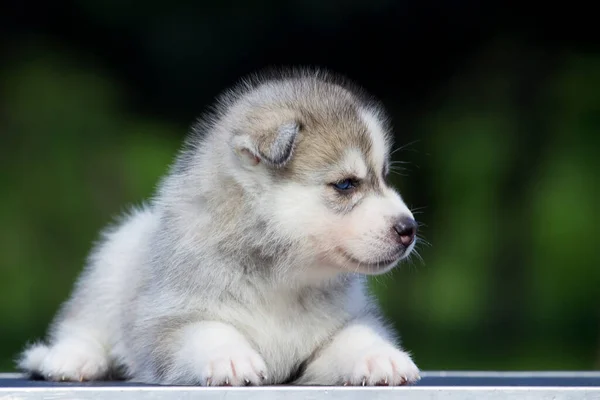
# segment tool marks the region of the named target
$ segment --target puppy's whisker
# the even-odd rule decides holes
[[[407,149],[408,147],[420,141],[420,139],[417,139],[397,148],[390,153],[390,156],[392,156],[399,151]]]
[[[390,173],[398,176],[407,177],[410,175],[406,174],[396,171],[392,170],[390,170]]]
[[[418,249],[413,249],[412,254],[413,252],[415,256],[420,260],[423,265],[425,265],[425,263],[422,257],[417,250]]]
[[[417,239],[416,242],[417,245],[422,244],[429,247],[432,247],[432,244],[423,237],[424,236],[419,235],[415,238]]]

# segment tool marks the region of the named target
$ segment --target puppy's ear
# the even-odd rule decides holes
[[[239,131],[234,134],[231,144],[238,157],[247,165],[254,166],[260,163],[277,168],[285,166],[291,160],[300,129],[300,124],[293,114],[284,112],[270,112],[266,111],[263,113],[257,113],[248,118],[244,127]]]

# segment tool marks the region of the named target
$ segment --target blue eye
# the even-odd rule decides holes
[[[333,186],[337,189],[341,191],[346,191],[355,187],[354,181],[351,179],[347,179],[340,181],[333,184]]]

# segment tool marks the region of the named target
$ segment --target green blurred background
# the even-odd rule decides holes
[[[66,297],[99,230],[132,203],[138,203],[150,196],[160,175],[164,173],[189,126],[220,92],[246,74],[271,65],[309,64],[327,67],[354,79],[384,101],[393,119],[397,146],[408,145],[394,155],[407,169],[394,180],[409,205],[418,208],[423,234],[431,246],[420,247],[421,258],[373,281],[373,288],[422,369],[585,370],[600,368],[600,279],[599,224],[600,37],[591,11],[572,4],[508,7],[501,2],[398,2],[382,0],[355,2],[328,1],[186,2],[174,0],[167,3],[77,0],[49,2],[11,0],[0,11],[0,370],[13,370],[13,358],[26,341],[41,337],[57,308]]]

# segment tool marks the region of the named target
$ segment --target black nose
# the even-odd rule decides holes
[[[417,224],[415,220],[411,218],[407,217],[402,217],[394,226],[394,230],[397,234],[399,240],[401,244],[407,247],[413,242],[417,231]]]

